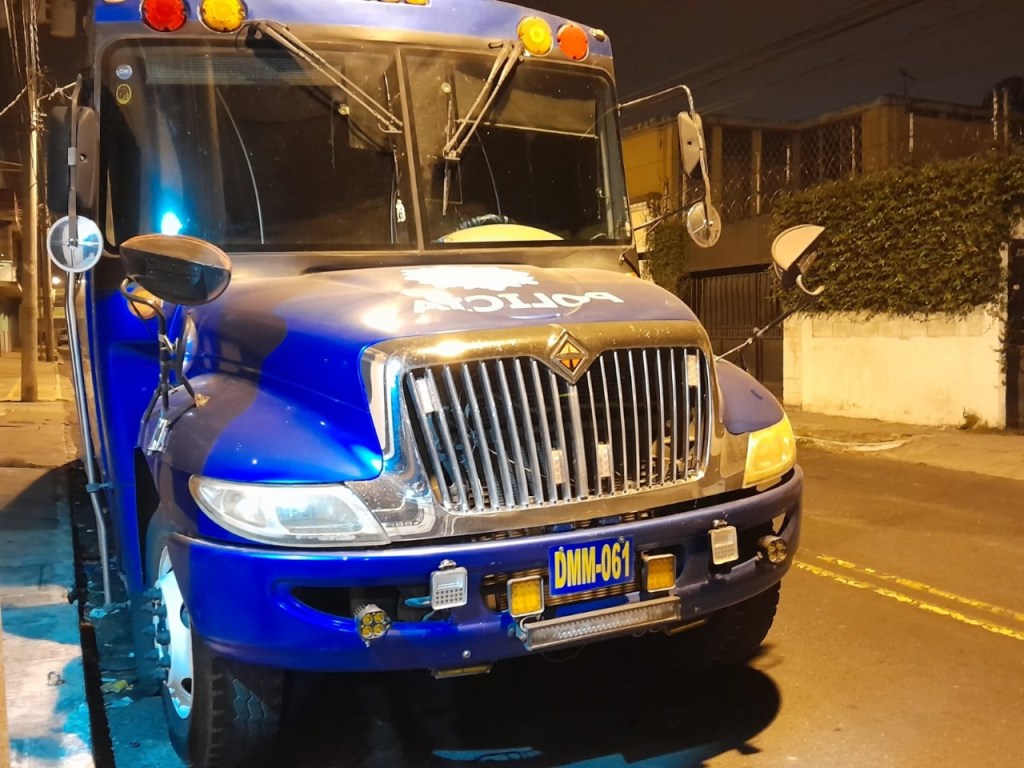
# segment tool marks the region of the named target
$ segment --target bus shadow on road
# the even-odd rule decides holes
[[[315,766],[374,768],[454,768],[466,764],[515,762],[531,768],[584,765],[588,768],[684,768],[700,766],[713,756],[732,751],[751,753],[750,740],[774,721],[781,703],[778,689],[768,675],[746,666],[701,673],[686,672],[678,660],[678,647],[666,638],[633,639],[629,638],[546,659],[534,658],[505,661],[485,676],[437,681],[423,673],[306,677],[296,678],[295,697],[281,747],[272,764],[311,768]]]

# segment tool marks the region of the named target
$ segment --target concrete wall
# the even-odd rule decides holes
[[[923,321],[883,316],[869,320],[853,313],[822,316],[795,315],[786,321],[784,339],[784,403],[821,413],[930,425],[961,425],[967,411],[993,427],[1004,427],[1006,420],[1004,375],[1001,369],[1000,334],[1003,323],[985,310],[978,310],[962,321],[940,317]]]
[[[679,148],[675,122],[652,126],[623,136],[624,167],[629,200],[633,203],[649,200],[665,200],[674,207],[679,197]]]

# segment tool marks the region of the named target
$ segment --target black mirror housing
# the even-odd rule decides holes
[[[155,296],[169,303],[193,306],[209,303],[221,295],[231,280],[231,259],[218,247],[201,239],[182,235],[147,234],[133,237],[120,245],[120,256],[129,277]]]
[[[78,147],[76,188],[78,205],[82,212],[95,215],[97,207],[98,189],[99,148],[100,142],[99,120],[97,112],[89,107],[78,107],[78,130],[77,141]]]
[[[46,119],[47,141],[46,147],[47,191],[46,195],[48,208],[55,217],[68,214],[69,188],[69,153],[71,149],[71,107],[63,106],[52,109]],[[94,214],[96,205],[98,181],[99,122],[97,113],[89,107],[78,107],[77,150],[75,157],[76,177],[76,204],[79,213]]]
[[[46,136],[46,200],[49,211],[55,216],[67,215],[68,210],[68,196],[69,178],[68,155],[70,144],[70,108],[66,106],[53,108],[47,115],[45,120]]]

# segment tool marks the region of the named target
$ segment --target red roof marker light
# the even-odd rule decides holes
[[[589,52],[589,43],[586,33],[579,27],[573,24],[565,24],[558,30],[557,39],[560,48],[567,58],[574,61],[581,61],[586,58]]]
[[[184,25],[187,18],[188,10],[184,0],[143,0],[141,7],[141,13],[143,21],[154,30],[162,32],[176,31]]]

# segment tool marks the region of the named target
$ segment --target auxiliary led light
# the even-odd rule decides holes
[[[220,32],[232,32],[238,30],[246,19],[246,9],[241,0],[203,0],[200,9],[200,16],[204,24],[213,31]]]
[[[651,555],[644,554],[643,561],[645,588],[647,592],[654,592],[667,590],[673,588],[676,583],[676,558],[673,554]]]
[[[581,61],[586,58],[589,52],[589,43],[586,33],[579,27],[573,24],[564,24],[557,33],[557,39],[560,49],[570,60]]]
[[[538,576],[513,579],[507,581],[507,588],[509,612],[513,619],[543,613],[544,609],[544,601],[543,580]]]
[[[375,604],[369,604],[356,611],[355,618],[360,636],[366,643],[382,638],[389,630],[392,623],[390,617]]]
[[[184,25],[187,18],[187,8],[184,0],[143,0],[140,9],[143,21],[154,30],[162,32],[176,31]]]
[[[518,26],[518,36],[522,42],[526,51],[535,56],[543,56],[549,53],[553,45],[553,37],[551,27],[544,19],[534,16],[523,17]]]
[[[462,607],[468,603],[468,570],[463,567],[454,567],[454,562],[449,565],[441,564],[445,567],[431,573],[430,588],[431,609],[436,610],[441,610]]]
[[[770,563],[775,564],[779,564],[786,561],[788,554],[788,548],[786,542],[782,539],[776,536],[763,536],[757,543],[758,548],[762,555],[767,558]]]

